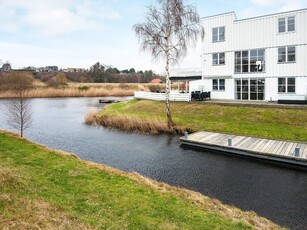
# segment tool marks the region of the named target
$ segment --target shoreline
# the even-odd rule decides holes
[[[109,128],[114,128],[129,132],[136,131],[142,133],[150,133],[154,134],[165,133],[172,133],[183,134],[186,130],[188,133],[202,131],[216,132],[233,135],[239,135],[277,140],[285,140],[297,142],[307,142],[307,114],[305,109],[251,107],[249,106],[224,105],[209,103],[193,103],[175,102],[171,103],[172,118],[175,124],[174,130],[168,130],[166,123],[165,106],[164,102],[134,99],[129,101],[107,106],[96,115],[96,123]]]
[[[89,161],[81,160],[79,157],[72,153],[68,153],[64,151],[51,149],[45,146],[38,143],[28,141],[27,139],[18,137],[18,135],[14,133],[3,130],[0,130],[0,133],[24,142],[28,144],[36,146],[40,149],[56,156],[62,156],[73,157],[77,163],[78,162],[85,164],[87,168],[91,169],[100,170],[108,173],[117,175],[125,177],[130,179],[144,186],[166,195],[169,194],[174,196],[180,199],[186,200],[194,205],[198,208],[206,210],[210,212],[218,213],[230,220],[235,221],[243,221],[243,223],[247,224],[257,229],[278,229],[282,227],[280,227],[271,221],[263,217],[258,216],[255,212],[251,211],[243,211],[235,207],[223,204],[219,201],[191,190],[171,186],[165,183],[158,182],[152,179],[143,176],[135,172],[128,173],[106,165],[94,163]]]

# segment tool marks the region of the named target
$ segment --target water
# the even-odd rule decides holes
[[[244,210],[251,210],[281,225],[294,229],[306,229],[307,223],[307,173],[274,165],[264,162],[222,154],[196,151],[180,147],[179,136],[162,135],[154,136],[150,135],[132,134],[106,129],[99,127],[87,126],[83,123],[86,112],[90,109],[101,109],[105,105],[97,103],[97,98],[70,98],[66,99],[32,99],[34,124],[25,133],[26,137],[33,141],[41,143],[50,147],[74,153],[83,159],[111,166],[129,172],[135,171],[141,174],[169,184],[190,189],[217,199],[227,204],[233,205]],[[0,128],[11,130],[6,124],[4,117],[5,111],[4,100],[0,100]]]

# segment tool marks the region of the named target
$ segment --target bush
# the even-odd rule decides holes
[[[89,90],[90,87],[85,85],[84,86],[80,86],[77,88],[81,91],[85,91]]]
[[[148,90],[149,88],[150,92],[159,92],[163,90],[164,90],[164,86],[155,84],[151,84],[153,85],[148,85]]]

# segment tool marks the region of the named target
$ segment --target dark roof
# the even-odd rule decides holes
[[[202,76],[200,75],[198,76],[172,76],[171,75],[170,80],[198,80],[202,79]]]

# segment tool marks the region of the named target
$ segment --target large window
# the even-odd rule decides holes
[[[213,86],[213,90],[219,90],[224,91],[225,89],[225,79],[213,79],[213,83],[212,81]]]
[[[295,78],[278,78],[278,92],[281,93],[295,93]]]
[[[212,64],[215,65],[224,65],[225,63],[225,53],[213,53],[212,56]]]
[[[290,46],[286,47],[279,47],[278,50],[278,63],[295,62],[296,60],[296,51],[295,46]]]
[[[235,98],[239,100],[264,100],[265,98],[265,79],[261,78],[252,78],[250,79],[236,79],[235,82]]]
[[[265,70],[265,50],[263,49],[254,49],[256,50],[251,50],[239,51],[235,52],[235,73],[239,73],[258,72],[264,72]]]
[[[291,16],[293,17],[287,17],[279,18],[278,21],[278,32],[281,33],[286,32],[290,32],[295,31],[295,17]]]
[[[212,42],[218,42],[225,41],[225,27],[215,27],[217,28],[213,28],[212,31]]]

